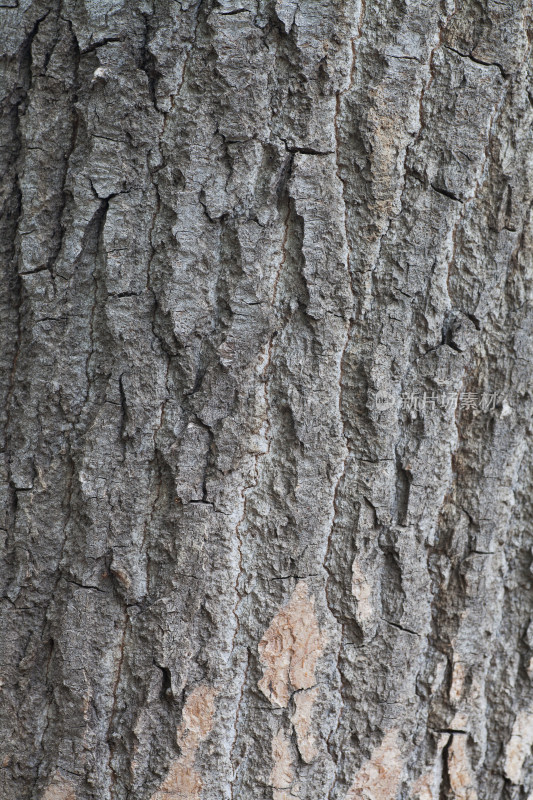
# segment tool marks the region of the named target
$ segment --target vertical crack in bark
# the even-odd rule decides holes
[[[235,584],[236,600],[233,611],[235,619],[235,629],[232,641],[232,652],[234,651],[240,630],[239,607],[243,599],[239,585],[243,571],[242,556],[242,539],[240,530],[246,519],[247,495],[258,485],[259,477],[259,458],[268,456],[271,444],[270,433],[270,406],[268,382],[266,377],[270,368],[274,335],[271,335],[268,345],[267,357],[263,367],[258,377],[265,380],[266,422],[268,426],[265,436],[267,443],[267,450],[263,453],[258,453],[254,456],[253,481],[242,490],[242,511],[241,516],[235,528],[239,558],[239,566]],[[238,736],[238,725],[241,706],[246,686],[247,674],[249,666],[249,653],[241,684],[241,689],[236,711],[233,741],[230,748],[230,763],[233,763],[233,754]],[[231,784],[231,796],[233,800],[233,790],[237,777],[236,771]]]
[[[32,64],[32,46],[41,24],[51,11],[48,11],[38,19],[20,47],[18,60],[20,80],[20,96],[14,104],[16,119],[11,165],[15,169],[13,189],[11,195],[5,202],[3,211],[13,196],[15,199],[15,213],[10,241],[11,247],[7,257],[8,263],[12,264],[14,269],[13,287],[17,321],[17,339],[13,361],[8,381],[8,390],[5,403],[6,419],[4,427],[4,436],[6,451],[8,450],[7,441],[7,434],[10,421],[11,400],[15,384],[15,375],[22,337],[21,317],[22,311],[22,281],[17,268],[19,236],[19,225],[22,214],[22,194],[19,173],[23,167],[22,156],[24,143],[21,125],[21,117],[24,113],[28,103],[33,83]],[[25,110],[20,111],[23,105]]]
[[[94,382],[90,367],[95,350],[94,338],[96,314],[100,303],[99,296],[99,273],[102,269],[99,263],[99,255],[103,257],[103,231],[110,200],[116,195],[111,195],[105,198],[99,198],[100,203],[86,227],[82,241],[79,254],[76,260],[76,267],[82,265],[86,258],[94,259],[94,265],[91,271],[91,277],[94,289],[89,320],[89,336],[90,348],[86,357],[85,374],[87,386],[82,411],[79,416],[82,421],[90,412],[90,401],[91,391]]]
[[[15,386],[15,377],[21,344],[22,336],[21,315],[22,317],[22,281],[15,269],[11,287],[13,296],[13,305],[16,310],[17,326],[16,324],[17,331],[15,349],[11,368],[8,379],[8,389],[5,402],[5,419],[3,435],[5,451],[9,453],[9,434],[11,402]],[[17,199],[16,223],[15,223],[17,229],[22,211],[20,187],[18,183],[18,176],[16,176],[16,188],[13,193]],[[9,261],[14,264],[16,257],[16,249],[15,245],[16,229],[13,238],[13,247],[9,257]]]
[[[230,760],[233,770],[233,776],[230,785],[230,796],[231,800],[234,800],[235,785],[238,777],[238,769],[234,765],[234,750],[237,742],[238,734],[238,724],[247,683],[251,657],[250,649],[248,647],[247,654],[247,659],[243,679],[241,683],[241,688],[237,704],[235,718],[234,738],[230,750]]]
[[[75,104],[79,86],[80,49],[71,20],[67,20],[67,22],[72,40],[73,84],[69,97],[69,103],[71,107],[71,115],[72,119],[70,140],[64,156],[64,162],[62,166],[61,199],[57,212],[57,241],[47,261],[47,265],[53,280],[54,276],[54,267],[62,250],[65,228],[63,217],[67,202],[68,194],[66,190],[66,186],[71,157],[76,146],[79,123],[79,116]]]
[[[290,197],[287,197],[287,210],[284,221],[284,231],[281,249],[281,257],[274,281],[271,303],[272,306],[275,306],[279,281],[286,259],[286,250],[289,233],[289,222],[291,214]],[[289,167],[289,175],[290,173],[290,165]]]
[[[342,175],[342,168],[340,159],[341,141],[339,130],[339,118],[342,112],[342,99],[352,88],[355,76],[357,58],[356,41],[362,37],[363,23],[366,10],[366,0],[360,0],[360,12],[357,27],[357,36],[351,39],[351,61],[348,85],[344,90],[337,92],[334,118],[333,122],[336,147],[335,153],[336,173],[341,189],[343,205],[343,223],[346,252],[346,269],[350,284],[352,299],[352,309],[346,326],[345,341],[339,358],[339,371],[338,412],[345,444],[345,450],[341,469],[333,493],[333,512],[324,557],[323,567],[326,574],[325,593],[326,601],[330,612],[340,626],[340,641],[336,659],[336,671],[340,681],[340,703],[337,715],[336,725],[328,737],[327,748],[335,763],[335,773],[328,794],[328,799],[336,786],[336,774],[339,758],[335,755],[332,742],[337,734],[344,708],[343,679],[340,662],[344,641],[344,627],[341,620],[336,615],[328,596],[328,584],[331,578],[328,560],[332,551],[331,542],[338,514],[338,498],[346,470],[346,464],[350,454],[350,446],[346,431],[346,424],[343,407],[343,371],[346,354],[351,342],[356,319],[355,312],[355,303],[356,291],[354,286],[350,239],[346,214],[345,181]]]
[[[266,357],[262,366],[257,374],[257,378],[264,383],[264,390],[266,409],[264,422],[266,426],[265,437],[267,444],[265,452],[254,455],[253,479],[251,483],[244,488],[242,495],[243,501],[242,514],[235,528],[238,545],[239,561],[239,569],[235,584],[236,600],[234,611],[236,626],[233,637],[232,650],[238,637],[240,629],[239,607],[243,599],[239,586],[243,570],[242,559],[242,545],[241,528],[245,523],[246,519],[248,495],[258,486],[260,478],[259,463],[270,455],[272,439],[271,430],[272,425],[271,416],[270,382],[268,378],[271,367],[274,340],[279,333],[276,328],[271,334],[268,341]],[[271,307],[275,310],[279,283],[287,257],[287,251],[290,235],[293,210],[291,206],[292,201],[288,188],[293,158],[292,153],[288,158],[287,168],[283,172],[283,199],[287,208],[283,223],[283,230],[280,261],[275,274],[272,292]],[[246,680],[249,664],[249,655],[241,685],[235,720],[234,736],[230,751],[230,763],[234,763],[234,751],[238,737],[238,728],[239,716],[246,686]],[[238,777],[236,770],[231,784],[231,798]]]
[[[119,656],[115,680],[112,693],[112,705],[107,730],[106,741],[108,745],[108,770],[111,776],[110,791],[110,800],[113,800],[115,793],[115,786],[117,782],[118,774],[113,764],[113,760],[116,748],[113,729],[113,725],[117,709],[118,695],[118,691],[121,679],[125,653],[126,634],[129,621],[127,607],[124,610],[124,624],[119,649]]]

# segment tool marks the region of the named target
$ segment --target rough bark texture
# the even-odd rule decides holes
[[[532,449],[533,118],[530,0],[164,0],[4,0],[0,12],[3,47],[2,119],[1,326],[2,503],[1,798],[7,800],[524,800],[533,792]]]

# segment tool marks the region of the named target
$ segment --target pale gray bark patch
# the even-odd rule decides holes
[[[394,0],[202,0],[14,1],[0,4],[2,34],[0,300],[2,545],[1,796],[7,800],[291,800],[452,800],[526,800],[533,792],[532,454],[531,443],[533,124],[531,2],[476,0],[411,3]]]

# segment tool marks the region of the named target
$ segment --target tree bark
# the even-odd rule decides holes
[[[33,0],[3,2],[1,306],[2,521],[1,796],[7,800],[520,800],[533,797],[532,449],[533,111],[531,2],[486,0],[320,0]]]

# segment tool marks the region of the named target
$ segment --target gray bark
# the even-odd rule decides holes
[[[485,0],[180,0],[7,0],[2,5],[2,187],[0,319],[2,458],[1,796],[7,800],[523,800],[533,797],[532,448],[533,110],[531,2]]]

